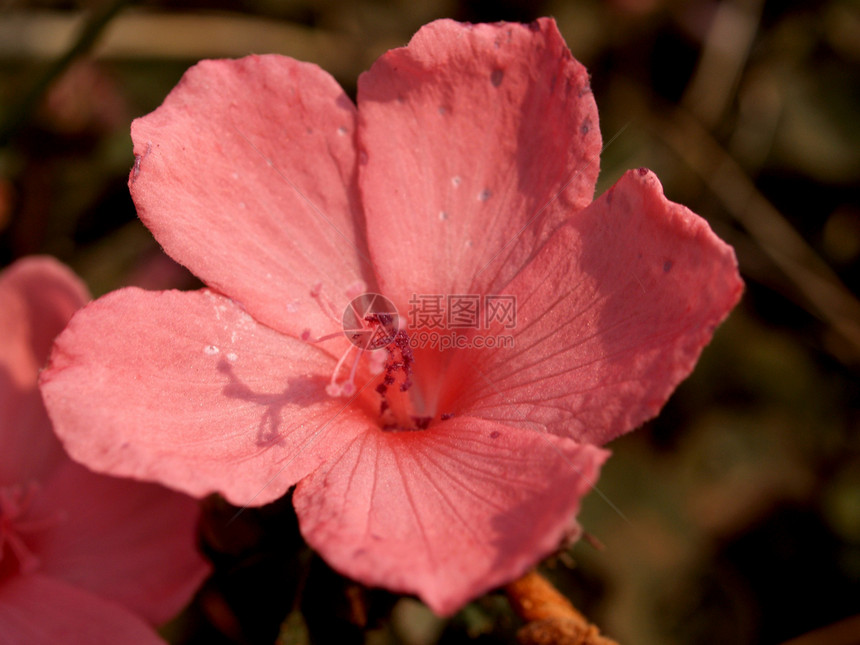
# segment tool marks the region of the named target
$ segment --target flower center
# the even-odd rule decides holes
[[[432,416],[419,415],[414,413],[415,403],[412,397],[417,394],[417,388],[411,392],[412,396],[404,395],[413,388],[413,367],[415,359],[407,332],[399,329],[387,349],[388,358],[385,362],[383,380],[375,389],[381,398],[379,415],[382,429],[388,431],[406,431],[426,429],[432,420]],[[390,389],[397,384],[397,389]]]
[[[415,359],[407,331],[402,328],[402,320],[392,303],[379,294],[365,293],[356,296],[354,287],[346,292],[352,299],[345,311],[342,320],[342,331],[313,338],[309,329],[302,334],[302,339],[311,343],[323,342],[346,336],[350,343],[341,356],[325,389],[327,396],[348,398],[358,395],[357,377],[374,377],[382,374],[382,381],[374,388],[379,397],[379,426],[384,431],[410,431],[427,429],[434,416],[425,414],[419,388],[413,386],[413,370]],[[317,286],[310,293],[328,318],[334,318],[332,305]]]
[[[50,528],[56,525],[58,518],[33,517],[31,511],[32,502],[39,490],[39,485],[33,481],[25,485],[15,485],[0,487],[0,579],[15,573],[31,573],[39,567],[40,562],[28,543],[32,541],[32,535]]]

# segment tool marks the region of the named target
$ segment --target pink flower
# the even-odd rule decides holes
[[[189,599],[209,569],[194,548],[197,514],[195,501],[157,486],[96,475],[68,458],[53,433],[36,385],[38,370],[47,358],[53,340],[75,311],[89,300],[85,287],[65,266],[44,257],[22,260],[0,273],[0,466],[0,643],[162,643],[150,624],[160,624],[175,614]]]
[[[596,110],[585,69],[571,57],[552,19],[529,24],[463,25],[445,19],[422,28],[407,47],[390,51],[359,79],[357,109],[332,78],[315,66],[276,56],[202,62],[189,70],[158,110],[132,124],[135,158],[129,184],[141,218],[172,257],[195,272],[210,288],[190,293],[121,290],[96,301],[77,315],[59,339],[42,382],[48,409],[71,454],[95,470],[155,480],[200,497],[217,490],[236,505],[264,504],[298,484],[293,498],[304,537],[336,569],[362,582],[417,594],[442,615],[517,575],[558,546],[607,453],[597,447],[656,414],[742,293],[733,252],[694,213],[665,199],[655,175],[643,169],[629,173],[592,204],[601,144]],[[515,346],[440,350],[421,343],[423,329],[404,328],[388,351],[357,352],[340,333],[342,311],[362,291],[382,293],[404,314],[417,296],[515,297],[517,321],[509,328],[497,321],[483,336],[512,335]],[[396,319],[370,315],[363,322],[394,334]]]

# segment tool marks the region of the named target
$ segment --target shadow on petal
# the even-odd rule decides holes
[[[223,358],[218,361],[217,369],[230,380],[221,390],[226,397],[246,401],[265,408],[260,418],[256,441],[257,445],[263,447],[282,445],[281,428],[284,408],[289,405],[307,407],[318,403],[328,381],[323,375],[316,375],[290,379],[286,388],[280,392],[269,392],[255,391],[238,377],[229,361]]]

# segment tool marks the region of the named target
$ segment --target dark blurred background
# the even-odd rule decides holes
[[[440,17],[477,22],[554,16],[572,51],[590,70],[605,143],[598,193],[613,184],[626,169],[645,165],[658,172],[668,197],[701,213],[736,250],[747,286],[745,297],[658,419],[611,445],[614,455],[580,516],[585,529],[603,549],[583,541],[544,564],[544,570],[594,622],[624,645],[750,643],[806,645],[860,643],[860,274],[860,3],[853,0],[810,2],[623,0],[359,2],[286,0],[138,2],[0,0],[0,268],[27,254],[50,253],[71,265],[98,295],[127,283],[152,288],[195,287],[195,279],[165,257],[136,217],[125,183],[133,160],[128,132],[131,119],[157,107],[188,66],[201,58],[277,52],[320,64],[353,95],[357,77],[386,49],[405,44],[420,25]],[[201,541],[217,570],[190,608],[163,632],[173,643],[350,643],[422,645],[436,643],[514,643],[517,623],[503,596],[491,594],[441,622],[416,601],[358,587],[332,572],[300,541],[289,499],[244,513],[228,525],[235,509],[207,499]]]

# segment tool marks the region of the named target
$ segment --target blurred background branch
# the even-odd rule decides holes
[[[37,103],[53,81],[77,58],[87,53],[93,46],[104,29],[124,6],[128,4],[129,0],[112,0],[93,10],[90,15],[82,15],[70,21],[67,26],[74,36],[68,45],[70,33],[63,34],[62,40],[51,43],[58,34],[49,32],[56,30],[41,30],[35,16],[5,14],[0,25],[0,42],[9,45],[7,51],[0,51],[0,55],[28,57],[37,52],[26,51],[34,45],[58,45],[54,51],[38,52],[52,61],[28,91],[8,109],[4,110],[3,119],[0,123],[0,146],[5,145],[14,132],[33,111]]]

